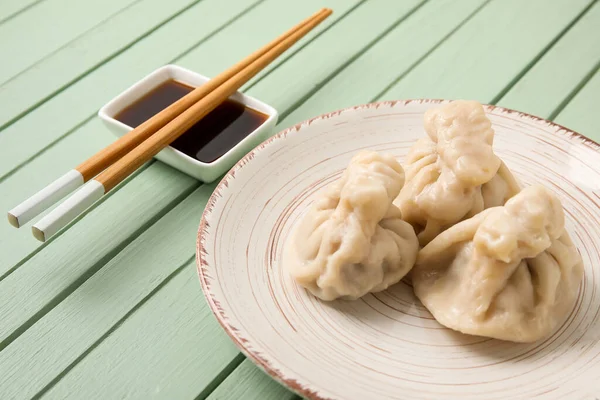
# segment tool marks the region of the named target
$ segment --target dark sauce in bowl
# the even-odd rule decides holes
[[[188,130],[172,143],[171,146],[189,156],[205,163],[211,163],[219,158],[254,131],[267,120],[268,116],[237,102],[228,99],[217,107]],[[119,121],[133,128],[139,125],[193,90],[194,88],[174,80],[168,80],[160,85],[132,104],[118,113],[114,118]]]

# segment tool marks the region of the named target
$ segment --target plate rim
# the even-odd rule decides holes
[[[256,365],[274,379],[297,394],[311,400],[336,400],[331,398],[324,397],[314,390],[303,385],[292,377],[287,377],[280,371],[270,365],[269,361],[246,346],[249,340],[240,335],[237,329],[227,323],[225,312],[211,291],[207,279],[208,264],[204,257],[205,252],[203,244],[208,226],[206,219],[212,212],[215,204],[220,196],[221,190],[228,188],[230,178],[235,178],[236,171],[248,164],[258,153],[275,141],[286,137],[290,134],[297,134],[314,122],[338,116],[344,113],[365,109],[384,107],[392,108],[399,104],[405,106],[411,103],[428,104],[445,104],[459,99],[445,99],[423,98],[418,99],[391,100],[367,103],[343,108],[307,119],[291,126],[270,137],[255,147],[231,167],[216,186],[209,198],[203,211],[196,237],[196,268],[202,291],[210,309],[222,328],[242,353]],[[480,103],[488,113],[497,110],[510,115],[515,114],[519,117],[532,119],[539,123],[544,123],[551,127],[555,128],[556,133],[567,136],[571,139],[577,138],[585,145],[600,154],[600,143],[580,133],[555,122],[524,112],[505,107],[490,104]]]

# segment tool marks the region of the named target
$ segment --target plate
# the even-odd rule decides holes
[[[559,195],[566,212],[567,228],[583,256],[585,275],[576,304],[568,318],[550,337],[532,344],[519,344],[461,334],[440,326],[420,303],[404,281],[383,292],[367,295],[356,301],[322,302],[297,285],[281,265],[283,247],[291,229],[322,187],[337,179],[357,151],[367,149],[391,153],[401,161],[416,139],[423,136],[422,119],[425,110],[441,105],[442,99],[377,103],[350,108],[313,118],[273,136],[238,162],[218,185],[208,203],[199,228],[197,243],[198,272],[207,301],[223,328],[244,353],[269,374],[304,397],[312,399],[591,399],[600,398],[600,146],[587,138],[558,125],[530,115],[498,107],[484,106],[495,130],[494,149],[523,184],[542,183]]]

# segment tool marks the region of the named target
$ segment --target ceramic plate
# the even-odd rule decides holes
[[[316,192],[339,177],[353,155],[363,148],[392,153],[401,161],[416,139],[423,136],[422,117],[425,110],[441,105],[439,100],[389,102],[360,106],[320,116],[281,132],[244,157],[218,185],[206,208],[198,233],[197,258],[199,275],[208,303],[225,330],[246,355],[271,375],[296,392],[310,399],[591,399],[600,398],[600,146],[568,129],[529,115],[497,107],[485,106],[496,133],[494,148],[524,185],[541,182],[558,194],[566,211],[568,229],[585,262],[585,276],[575,307],[562,326],[546,339],[532,344],[517,344],[457,333],[439,325],[415,297],[410,286],[402,282],[381,293],[367,295],[356,301],[321,302],[296,284],[281,265],[283,246],[291,229],[314,198]]]

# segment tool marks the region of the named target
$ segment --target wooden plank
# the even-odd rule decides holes
[[[430,98],[444,98],[451,99],[459,97],[486,102],[490,102],[516,77],[524,70],[537,54],[553,41],[591,1],[584,0],[548,2],[541,0],[535,0],[524,2],[516,0],[493,1],[451,37],[439,48],[431,54],[416,68],[379,96],[383,99]]]
[[[31,397],[43,389],[113,329],[139,304],[160,287],[163,281],[177,271],[180,266],[189,264],[193,254],[197,226],[205,204],[215,185],[205,185],[197,190],[138,237],[126,248],[113,258],[98,272],[0,353],[0,398]],[[198,292],[198,285],[192,288]]]
[[[239,356],[237,349],[222,330],[205,304],[199,285],[193,260],[160,291],[161,296],[154,296],[118,327],[119,335],[110,335],[84,358],[85,365],[94,365],[95,370],[77,368],[71,370],[42,397],[46,399],[113,399],[118,398],[141,399],[193,399],[206,388],[210,388],[213,380],[218,379],[224,369],[226,374],[238,362]],[[190,355],[182,360],[177,350],[185,343]],[[181,298],[181,293],[189,293],[192,295]],[[111,354],[110,359],[105,358],[107,350]],[[135,359],[135,366],[126,362]]]
[[[484,0],[463,1],[443,0],[428,3],[411,15],[401,24],[341,71],[310,97],[309,101],[297,108],[281,122],[281,126],[289,126],[319,114],[372,101],[374,96],[382,91],[399,76],[405,73],[437,45],[443,42],[446,37],[459,27],[485,4]]]
[[[15,17],[19,14],[24,12],[44,0],[0,0],[0,25],[7,20]]]
[[[574,97],[558,115],[555,119],[556,122],[576,131],[600,143],[600,121],[598,118],[598,96],[600,92],[600,72],[596,64],[596,71],[592,78],[585,85]]]
[[[83,33],[95,25],[126,8],[136,0],[106,0],[93,2],[74,0],[47,0],[17,16],[8,20],[0,26],[0,52],[4,60],[0,69],[0,82],[4,82],[62,46],[66,45],[75,37]]]
[[[96,117],[95,113],[107,101],[158,67],[171,62],[183,53],[190,51],[196,46],[233,19],[241,15],[259,0],[232,0],[231,8],[224,9],[218,0],[203,0],[161,27],[131,47],[124,53],[106,63],[64,90],[1,132],[0,137],[0,148],[11,148],[11,152],[0,159],[0,180],[17,166],[28,161],[66,135],[74,134],[80,124]],[[56,172],[46,178],[48,183],[57,176]],[[26,146],[22,145],[24,137],[28,141]]]
[[[0,126],[4,126],[30,110],[87,73],[121,52],[165,22],[192,5],[199,0],[174,0],[166,2],[161,0],[142,0],[102,22],[37,63],[30,68],[20,73],[0,86],[0,104],[4,104],[0,111]],[[16,141],[8,144],[10,146],[23,147],[23,142]],[[28,134],[17,137],[22,140],[29,140]]]
[[[2,164],[6,160],[11,161],[12,155],[46,139],[55,140],[68,132],[63,140],[52,146],[16,172],[0,182],[0,209],[7,211],[33,193],[111,142],[114,138],[95,116],[95,110],[111,97],[159,65],[167,63],[192,48],[201,40],[231,21],[244,9],[252,5],[254,0],[232,0],[230,10],[223,10],[220,0],[204,0],[167,24],[131,48],[125,53],[107,63],[4,131],[0,135],[0,148],[11,148],[0,160],[0,167],[10,168],[11,164]],[[0,263],[0,277],[31,252],[41,246],[31,235],[30,226],[33,222],[17,230],[5,223],[0,224],[0,252],[4,255]],[[27,137],[32,145],[17,147],[9,145],[4,139],[9,132],[14,137]],[[77,127],[83,118],[89,121]],[[180,38],[174,43],[172,37]],[[188,34],[195,31],[193,38]],[[200,28],[198,21],[203,21]],[[61,118],[54,117],[61,114]]]
[[[233,399],[256,400],[291,400],[296,398],[296,395],[291,392],[270,377],[256,366],[249,360],[245,360],[218,386],[219,387],[208,396],[207,400],[228,400]]]
[[[600,25],[600,3],[596,2],[586,14],[522,77],[498,103],[500,105],[547,118],[555,116],[558,108],[564,106],[560,103],[568,97],[591,71],[595,71],[600,60],[600,35],[597,30]],[[576,110],[585,110],[587,107],[577,107]]]

